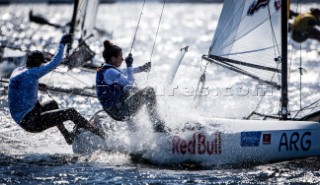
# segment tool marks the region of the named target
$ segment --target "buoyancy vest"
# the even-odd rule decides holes
[[[109,109],[114,108],[116,104],[120,102],[125,98],[125,94],[123,90],[123,87],[119,84],[115,83],[111,85],[108,85],[104,80],[104,74],[107,70],[111,68],[115,69],[119,71],[118,69],[112,66],[108,65],[104,65],[103,67],[99,68],[98,67],[96,78],[96,90],[97,96],[100,102],[104,109]]]

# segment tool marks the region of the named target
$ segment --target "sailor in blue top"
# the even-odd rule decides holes
[[[65,45],[70,43],[72,39],[71,35],[67,34],[62,37],[57,52],[53,58],[49,63],[42,65],[45,62],[43,54],[39,51],[30,52],[27,56],[26,66],[20,67],[14,70],[9,80],[8,99],[9,108],[11,115],[15,122],[19,124],[26,131],[35,133],[40,132],[52,127],[56,126],[62,134],[68,144],[72,144],[75,133],[70,132],[64,127],[63,122],[69,120],[78,126],[86,129],[102,137],[103,137],[103,133],[97,128],[92,125],[73,108],[59,109],[57,102],[53,101],[45,103],[40,103],[38,100],[38,91],[39,85],[38,80],[40,78],[56,68],[61,62]]]
[[[144,104],[147,106],[148,113],[150,120],[153,124],[153,127],[156,132],[166,132],[166,127],[157,112],[156,107],[156,95],[154,89],[151,87],[147,87],[143,89],[139,90],[134,86],[134,82],[133,73],[144,72],[150,71],[151,63],[149,62],[137,68],[132,68],[133,59],[131,53],[125,60],[127,65],[127,69],[119,69],[123,61],[122,49],[107,40],[104,43],[103,57],[106,64],[98,69],[96,79],[96,89],[98,98],[103,108],[109,116],[118,121],[123,121],[128,120],[138,112]]]

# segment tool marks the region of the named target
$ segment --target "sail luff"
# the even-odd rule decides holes
[[[288,76],[287,55],[287,51],[288,37],[287,39],[288,33],[288,0],[282,0],[281,9],[281,36],[282,34],[281,41],[282,45],[281,58],[281,67],[282,71],[281,76],[281,100],[280,98],[281,104],[281,109],[280,114],[281,112],[281,117],[284,121],[288,119],[288,80],[287,82]]]

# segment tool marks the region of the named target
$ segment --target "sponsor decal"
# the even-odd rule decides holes
[[[301,133],[302,132],[285,133],[287,132],[282,133],[280,138],[278,150],[279,152],[284,151],[307,151],[310,149],[311,145],[311,132],[309,131],[308,131]]]
[[[241,132],[241,147],[255,147],[259,146],[261,136],[261,132],[257,132],[259,131],[255,132]]]
[[[270,0],[255,0],[250,6],[247,12],[248,13],[246,14],[251,16],[256,13],[259,9],[267,6]]]
[[[221,154],[221,132],[216,132],[210,136],[206,135],[202,133],[197,133],[193,134],[192,138],[188,140],[182,138],[178,136],[174,136],[172,140],[172,153],[176,155],[183,155],[187,154],[196,155],[200,154],[201,155],[214,155]]]
[[[262,139],[263,137],[263,143],[264,145],[268,145],[271,144],[271,134],[263,134],[263,135]]]

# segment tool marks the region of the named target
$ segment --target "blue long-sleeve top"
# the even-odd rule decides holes
[[[109,85],[111,85],[115,83],[119,84],[123,87],[129,86],[133,86],[134,85],[134,81],[133,74],[142,72],[142,70],[138,67],[136,68],[128,67],[123,69],[119,69],[109,68],[104,74],[104,81]],[[106,64],[104,65],[108,65],[112,66],[110,64]]]
[[[40,78],[53,70],[61,63],[64,50],[64,45],[59,44],[58,50],[53,58],[49,63],[42,65],[38,67],[29,68],[25,67],[20,67],[14,70],[11,76],[9,81],[8,96],[8,101],[10,113],[15,122],[19,124],[23,119],[26,115],[28,113],[33,109],[36,104],[38,100],[38,89],[39,83],[38,81]]]

